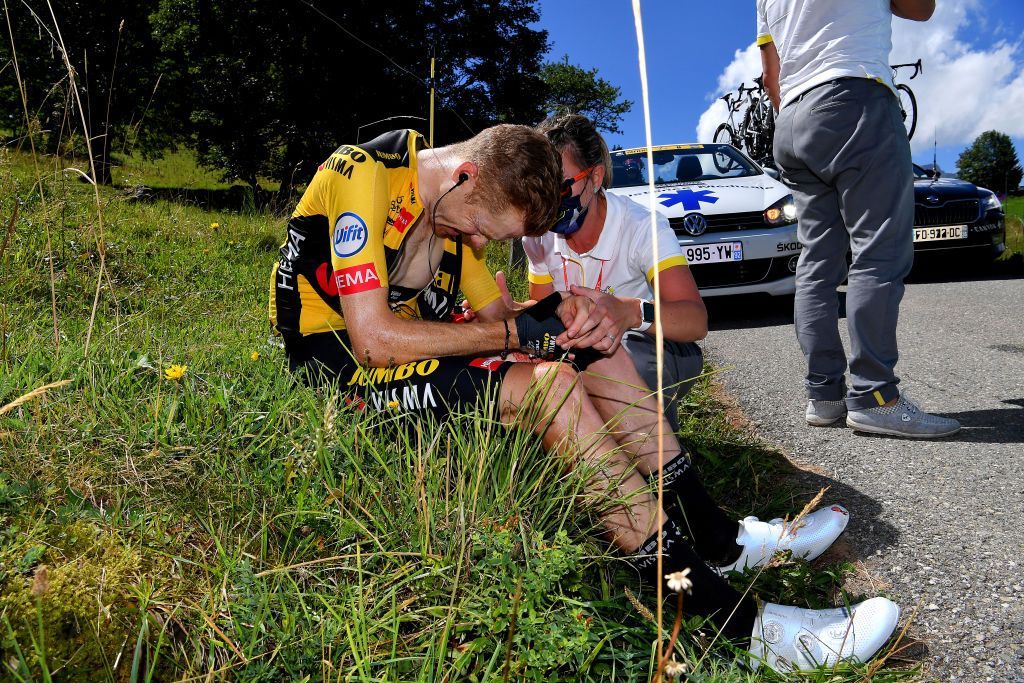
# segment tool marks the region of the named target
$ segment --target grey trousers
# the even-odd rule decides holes
[[[903,279],[912,267],[913,181],[910,148],[895,96],[885,85],[865,78],[843,78],[814,88],[783,108],[777,119],[773,153],[784,183],[792,189],[798,213],[798,238],[803,246],[796,274],[795,317],[796,335],[807,362],[806,389],[811,400],[845,400],[849,409],[862,409],[879,406],[898,396],[896,331],[899,307],[904,291]],[[849,268],[846,307],[851,346],[848,363],[838,329],[838,287],[847,275],[847,250],[852,251],[852,264]],[[848,365],[851,374],[848,392],[843,378]]]
[[[666,417],[674,433],[679,431],[678,410],[678,401],[692,388],[695,378],[703,372],[703,358],[701,349],[695,342],[683,343],[665,339],[664,347],[663,370],[662,380],[664,391]],[[653,392],[657,386],[657,371],[655,339],[647,334],[632,332],[624,336],[622,343],[631,357],[641,377]]]

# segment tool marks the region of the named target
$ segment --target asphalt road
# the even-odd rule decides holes
[[[750,297],[708,300],[712,331],[705,344],[706,354],[721,368],[726,386],[765,440],[781,447],[804,472],[808,491],[831,484],[827,499],[847,502],[852,513],[843,548],[851,560],[862,561],[871,579],[857,588],[869,593],[873,584],[902,604],[904,618],[919,605],[910,633],[923,643],[915,648],[929,677],[939,681],[1024,681],[1024,392],[1024,269],[1017,264],[1004,268],[989,268],[951,280],[942,274],[956,269],[944,268],[908,283],[898,327],[901,387],[924,408],[962,421],[962,433],[932,442],[857,435],[844,427],[812,428],[804,423],[803,360],[792,327],[792,300]]]

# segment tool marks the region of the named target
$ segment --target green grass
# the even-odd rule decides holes
[[[127,187],[131,187],[140,185],[157,190],[169,190],[180,192],[226,191],[232,188],[244,188],[248,187],[241,181],[225,182],[218,171],[197,164],[195,152],[186,148],[166,152],[158,159],[148,159],[137,153],[115,155],[115,165],[112,172],[114,184]],[[273,191],[278,190],[278,183],[261,178],[259,182],[262,190]]]
[[[218,171],[198,165],[195,152],[185,147],[174,150],[167,150],[157,158],[149,158],[125,145],[114,150],[112,171],[113,183],[118,186],[129,187],[142,185],[150,188],[183,191],[207,191],[222,190],[245,185],[240,181],[226,182]],[[58,164],[63,167],[74,166],[85,172],[90,171],[87,157],[75,159],[48,157],[48,171]],[[7,147],[16,146],[21,152],[30,150],[27,140],[15,138],[16,131],[0,126],[0,139],[5,141]],[[262,189],[276,190],[278,186],[276,182],[260,179]],[[67,142],[65,146],[74,147],[81,150],[82,146]]]
[[[166,152],[161,158],[149,160],[137,154],[121,155],[121,163],[114,168],[113,173],[115,185],[145,185],[149,187],[163,188],[204,190],[225,189],[236,183],[225,183],[218,172],[196,165],[195,153],[187,149]]]
[[[84,347],[99,269],[99,223],[90,186],[51,177],[41,199],[30,161],[5,151],[0,164],[0,230],[18,205],[19,214],[0,264],[0,407],[49,382],[68,381],[0,415],[0,657],[8,679],[27,681],[245,680],[442,681],[648,681],[656,629],[625,595],[628,580],[595,532],[595,512],[576,505],[581,480],[544,455],[532,437],[504,430],[480,412],[457,416],[451,423],[397,430],[393,417],[371,418],[350,411],[341,396],[304,387],[291,380],[282,351],[269,337],[266,302],[270,268],[283,230],[281,219],[257,213],[215,212],[163,200],[135,202],[118,189],[102,188],[106,266],[88,356]],[[729,421],[707,378],[685,405],[684,431],[713,490],[738,513],[766,515],[793,512],[814,493],[793,488],[783,457]],[[809,605],[836,604],[850,566],[843,561],[811,567],[801,561],[767,571],[757,579],[759,591],[771,599]],[[693,629],[682,637],[678,654],[702,681],[770,681],[782,677],[745,671]],[[863,665],[793,677],[795,681],[857,681],[869,670]],[[874,675],[876,681],[918,679],[917,671],[891,668]],[[53,264],[59,344],[55,343],[49,268]],[[171,364],[188,365],[178,382],[163,375]],[[141,170],[138,182],[153,185],[153,170]],[[178,168],[164,176],[179,181],[189,174]]]
[[[1006,213],[1006,240],[1007,250],[1012,255],[1024,255],[1024,195],[1014,197],[1007,197],[1004,201],[1004,209]]]

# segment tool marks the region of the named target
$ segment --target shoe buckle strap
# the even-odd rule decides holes
[[[826,654],[820,638],[814,634],[805,629],[801,629],[795,637],[795,644],[796,659],[805,665],[800,668],[816,668],[827,661]]]

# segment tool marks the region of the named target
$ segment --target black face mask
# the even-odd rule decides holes
[[[579,195],[571,194],[573,184],[581,179],[591,172],[594,166],[582,171],[572,178],[568,178],[563,181],[562,197],[556,222],[550,229],[551,231],[564,236],[569,236],[577,232],[582,226],[590,206],[583,207],[581,201],[582,190]]]

